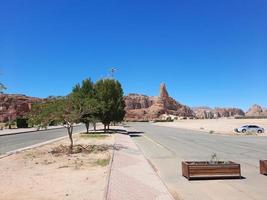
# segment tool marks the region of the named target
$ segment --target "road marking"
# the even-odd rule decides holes
[[[144,137],[148,140],[150,141],[159,147],[163,149],[166,149],[164,146],[157,142],[145,135],[142,136]]]

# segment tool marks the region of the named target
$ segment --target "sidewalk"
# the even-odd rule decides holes
[[[141,152],[135,144],[128,135],[117,134],[115,137],[115,147],[118,149],[114,151],[114,155],[112,163],[109,181],[107,191],[107,200],[160,200],[173,200],[172,196],[171,196],[166,187],[152,168]]]

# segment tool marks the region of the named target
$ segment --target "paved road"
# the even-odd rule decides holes
[[[62,129],[55,129],[43,131],[39,131],[14,135],[10,135],[2,136],[0,138],[0,154],[14,150],[21,148],[22,148],[53,139],[67,135],[67,132],[65,128],[60,128]],[[86,131],[84,125],[82,125],[74,127],[74,133],[82,131]]]
[[[197,200],[207,200],[211,199],[222,200],[247,200],[267,200],[267,176],[259,175],[259,159],[267,159],[267,137],[253,136],[232,136],[209,134],[193,131],[174,128],[161,127],[148,123],[129,123],[129,129],[133,131],[144,131],[141,137],[132,137],[152,164],[154,168],[168,187],[170,191],[176,199]],[[231,160],[240,163],[242,167],[242,174],[245,179],[229,180],[221,180],[189,181],[181,176],[181,160],[210,160],[211,153],[217,153],[219,160]]]

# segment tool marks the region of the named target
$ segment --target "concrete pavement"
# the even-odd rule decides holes
[[[142,137],[133,137],[133,139],[153,165],[158,174],[168,187],[173,196],[177,199],[196,200],[242,200],[267,200],[267,176],[259,175],[259,159],[267,159],[267,137],[247,136],[235,136],[215,135],[193,131],[174,128],[161,127],[148,123],[130,123],[131,128],[135,131],[143,131]],[[217,153],[219,160],[231,160],[241,164],[243,179],[239,180],[215,180],[189,181],[181,175],[181,160],[210,160],[211,153]]]
[[[117,150],[115,150],[112,163],[110,176],[108,185],[107,196],[106,200],[172,200],[172,197],[163,183],[146,160],[143,155],[128,135],[117,134],[115,140],[115,146]]]

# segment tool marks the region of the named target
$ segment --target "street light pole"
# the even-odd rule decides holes
[[[112,79],[114,76],[115,71],[117,71],[117,69],[118,68],[112,67],[110,71]]]

